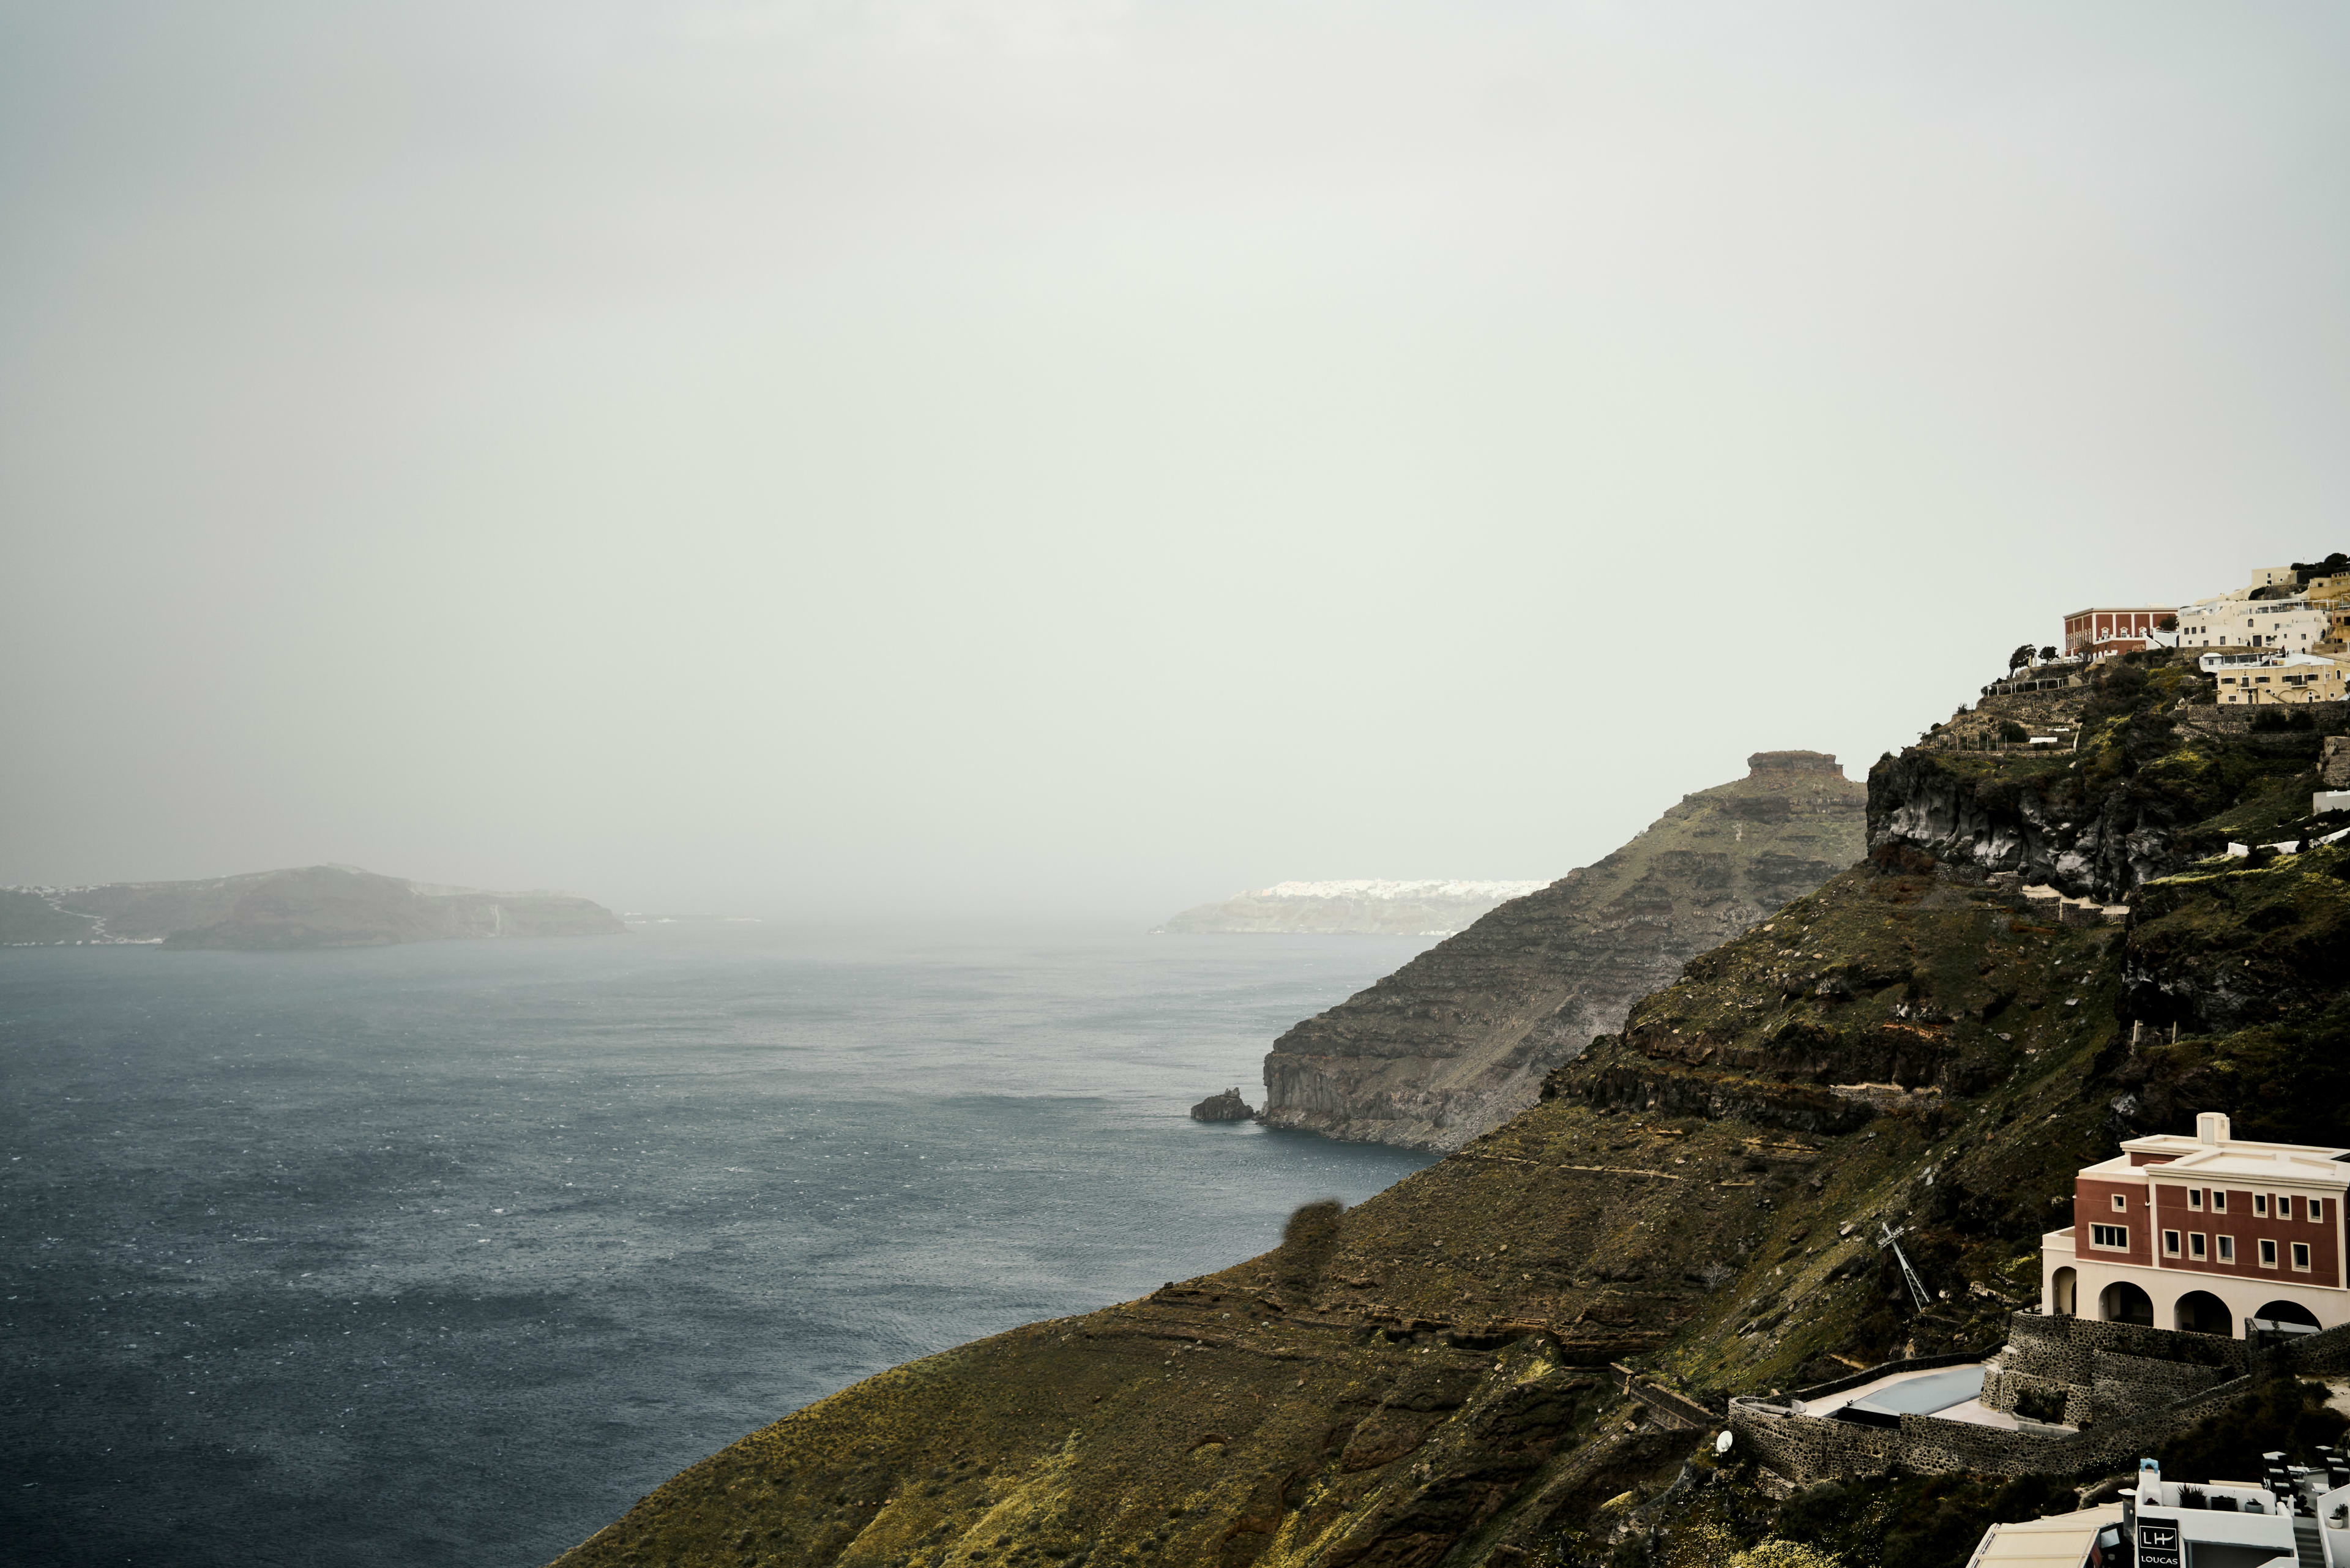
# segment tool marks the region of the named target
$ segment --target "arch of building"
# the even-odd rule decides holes
[[[2321,1325],[2317,1314],[2300,1303],[2290,1300],[2279,1299],[2266,1303],[2250,1315],[2275,1322],[2298,1324],[2314,1327]]]
[[[2236,1331],[2233,1315],[2227,1303],[2210,1292],[2198,1289],[2185,1292],[2173,1303],[2170,1324],[2176,1331],[2232,1337]]]
[[[2043,1309],[2190,1332],[2242,1337],[2245,1320],[2252,1317],[2324,1326],[2327,1311],[2340,1312],[2339,1293],[2299,1289],[2283,1281],[2183,1272],[2132,1270],[2132,1279],[2099,1281],[2095,1269],[2074,1270],[2061,1267],[2051,1272]]]

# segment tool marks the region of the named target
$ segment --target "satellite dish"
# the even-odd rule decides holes
[[[1725,1429],[1719,1434],[1714,1445],[1714,1450],[1717,1455],[1727,1454],[1732,1447],[1734,1436],[1731,1430]]]

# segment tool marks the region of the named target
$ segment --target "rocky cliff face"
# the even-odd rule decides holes
[[[50,944],[78,942],[157,942],[174,948],[283,950],[380,945],[447,939],[616,934],[626,929],[610,911],[587,898],[558,893],[499,893],[428,887],[350,867],[322,866],[204,880],[9,890],[0,899],[0,942]]]
[[[1544,1076],[1596,1036],[1617,1029],[1633,1001],[1672,981],[1686,960],[1739,934],[1862,857],[1864,790],[1822,753],[1758,753],[1745,778],[1687,796],[1627,846],[1543,889],[1508,902],[1372,987],[1281,1035],[1265,1060],[1266,1122],[1347,1139],[1437,1149],[1455,1149],[1532,1104]]]
[[[1740,1445],[1717,1463],[1708,1421],[1730,1395],[1795,1390],[1894,1357],[1988,1351],[2037,1290],[2039,1234],[2067,1216],[2074,1172],[2141,1130],[2189,1131],[2197,1110],[2230,1112],[2240,1136],[2350,1146],[2350,840],[2287,856],[2209,857],[2137,881],[2129,926],[2058,926],[1984,878],[1972,834],[1915,836],[1940,800],[1970,799],[1989,841],[2028,843],[2033,814],[2074,836],[2117,788],[2165,820],[2171,848],[2297,826],[2318,762],[2178,725],[2135,756],[2122,742],[2156,706],[2124,699],[2064,760],[1916,749],[1874,773],[1881,830],[1869,858],[1694,961],[1584,1054],[1550,1074],[1531,1109],[1352,1210],[1295,1226],[1277,1251],[1100,1313],[1024,1327],[880,1375],[756,1432],[676,1478],[563,1559],[564,1566],[1211,1564],[1219,1568],[1727,1568],[1799,1561],[1832,1568],[1944,1568],[1966,1561],[1987,1520],[2074,1506],[2063,1477],[2033,1495],[1981,1477],[1863,1480],[1786,1499]],[[2213,1436],[2148,1432],[2143,1452],[2189,1477],[2242,1473],[2308,1426],[2296,1394],[2271,1388],[2216,1417]],[[1918,1311],[1874,1233],[1894,1224],[1932,1303]]]

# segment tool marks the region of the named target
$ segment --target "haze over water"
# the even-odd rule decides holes
[[[547,1560],[691,1461],[872,1371],[1020,1323],[1089,1309],[1263,1251],[1296,1202],[1328,1194],[1357,1202],[1426,1162],[1413,1154],[1188,1120],[1189,1103],[1234,1083],[1256,1098],[1256,1062],[1282,1027],[1354,992],[1427,944],[1419,939],[1015,937],[966,931],[823,940],[756,925],[665,927],[611,940],[437,944],[335,953],[252,955],[110,948],[0,950],[0,1241],[5,1244],[0,1552],[13,1563],[525,1564]]]

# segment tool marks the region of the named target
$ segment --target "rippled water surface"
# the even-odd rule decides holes
[[[0,950],[0,1558],[11,1563],[535,1564],[593,1531],[670,1474],[754,1428],[881,1367],[1027,1320],[1092,1308],[1263,1250],[1296,1202],[1326,1194],[1357,1201],[1424,1162],[1419,1156],[1188,1120],[1189,1103],[1233,1083],[1257,1097],[1256,1064],[1274,1033],[1399,965],[1424,942],[1402,939],[894,936],[852,941],[742,925],[655,928],[627,938],[262,955],[100,949]]]

